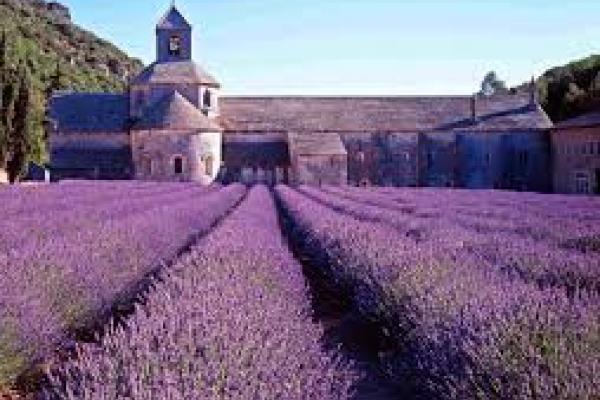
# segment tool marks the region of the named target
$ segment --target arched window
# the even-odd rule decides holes
[[[143,105],[145,100],[144,97],[144,92],[142,91],[140,91],[136,93],[135,97],[135,101],[137,106],[141,106]]]
[[[150,156],[148,155],[143,155],[141,158],[140,164],[141,168],[140,168],[143,175],[146,176],[151,176],[153,172],[153,162]]]
[[[589,174],[586,172],[577,172],[575,175],[575,189],[576,193],[581,194],[586,194],[590,193],[590,183]]]
[[[183,164],[183,158],[180,156],[176,156],[173,161],[174,174],[179,175],[183,174],[184,165]]]
[[[169,55],[174,56],[180,56],[181,54],[181,39],[179,36],[175,35],[169,38]]]
[[[208,155],[204,157],[204,166],[205,174],[209,176],[212,176],[214,172],[214,168],[213,166],[214,162],[214,158],[212,155]]]
[[[208,90],[205,90],[203,97],[203,103],[204,107],[208,108],[212,107],[212,95],[211,91],[207,89]]]

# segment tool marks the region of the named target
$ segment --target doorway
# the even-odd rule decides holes
[[[595,179],[596,183],[595,188],[595,192],[596,194],[600,194],[600,168],[599,168],[595,170]]]

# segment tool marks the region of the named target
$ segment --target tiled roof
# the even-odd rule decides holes
[[[225,141],[223,147],[223,159],[225,164],[229,167],[240,167],[252,165],[259,165],[263,167],[272,167],[290,165],[288,146],[286,142],[280,141],[267,141],[249,142]]]
[[[183,96],[179,92],[175,91],[159,100],[155,103],[147,108],[142,117],[133,127],[135,129],[191,129],[205,131],[220,131],[221,127],[215,122],[206,116]]]
[[[325,132],[317,134],[312,134],[308,133],[294,133],[290,134],[290,146],[292,146],[292,152],[296,155],[346,155],[347,153],[346,149],[338,133],[329,132]]]
[[[595,112],[590,112],[574,118],[557,123],[556,126],[557,129],[563,129],[583,127],[591,127],[596,126],[600,127],[600,111]]]
[[[132,81],[132,85],[159,84],[200,84],[215,87],[221,87],[217,80],[194,62],[189,60],[186,61],[155,62],[148,66]]]
[[[54,95],[50,101],[49,114],[49,118],[55,122],[59,131],[63,133],[108,132],[122,132],[126,130],[128,121],[129,111],[129,106],[128,97],[123,94],[95,93],[73,93],[61,92]]]
[[[119,169],[125,169],[129,167],[131,162],[131,155],[128,148],[114,149],[92,148],[58,148],[52,151],[51,158],[51,169],[84,170],[92,170],[96,168],[104,170]]]
[[[158,21],[156,28],[159,29],[170,29],[174,30],[187,29],[191,29],[191,25],[187,21],[175,6],[171,6],[162,18]]]
[[[299,131],[320,132],[324,131],[343,132],[413,132],[447,130],[490,130],[547,129],[552,127],[551,121],[539,106],[530,106],[528,96],[520,95],[500,95],[488,97],[478,97],[477,102],[478,119],[474,122],[471,118],[471,96],[445,97],[223,97],[220,102],[221,122],[226,132]]]

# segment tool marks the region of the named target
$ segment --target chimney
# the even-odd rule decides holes
[[[537,100],[536,85],[535,78],[536,77],[532,76],[530,85],[529,89],[529,93],[530,97],[529,104],[531,107],[535,107],[537,104]]]
[[[471,97],[470,101],[471,109],[471,118],[473,122],[477,121],[477,95],[475,94]]]

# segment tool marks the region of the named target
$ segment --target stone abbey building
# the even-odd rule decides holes
[[[301,184],[332,184],[493,188],[546,191],[551,189],[551,157],[549,133],[552,123],[531,94],[451,97],[219,97],[220,82],[192,61],[192,27],[173,5],[156,26],[157,60],[131,81],[126,94],[73,93],[61,92],[53,95],[49,112],[51,123],[50,141],[52,174],[56,178],[129,179],[198,181],[206,184],[216,180],[227,183],[232,181]]]

